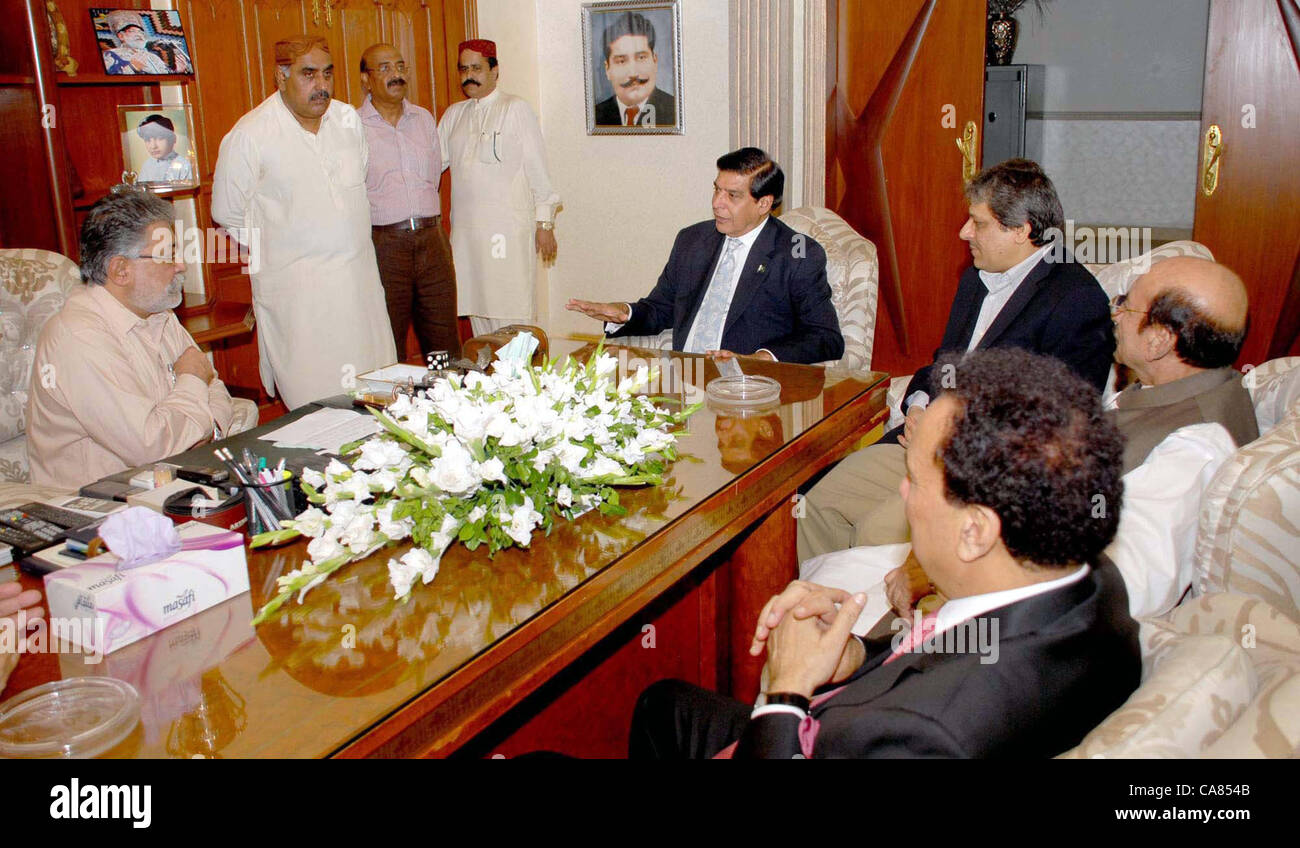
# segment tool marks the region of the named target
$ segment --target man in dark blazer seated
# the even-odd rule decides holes
[[[769,214],[781,201],[785,178],[778,164],[757,148],[743,148],[718,158],[712,205],[715,219],[681,229],[656,287],[637,303],[600,303],[571,299],[565,307],[605,322],[608,336],[651,335],[672,327],[674,349],[726,358],[739,354],[807,364],[840,358],[845,347],[827,280],[825,251],[815,240],[796,232]]]
[[[766,704],[758,708],[679,681],[661,681],[644,691],[634,713],[630,739],[632,757],[1052,757],[1069,749],[1125,701],[1139,684],[1141,670],[1137,626],[1128,613],[1124,583],[1112,567],[1091,567],[1117,530],[1117,510],[1100,517],[1091,512],[1094,493],[1118,503],[1123,439],[1103,413],[1099,395],[1058,361],[1017,350],[988,350],[955,361],[955,380],[918,419],[907,454],[906,511],[914,529],[916,555],[949,601],[905,634],[867,642],[849,633],[866,597],[797,581],[769,603],[759,618],[751,653],[766,651],[769,675]]]
[[[653,24],[644,16],[635,12],[619,13],[605,28],[602,39],[604,48],[604,70],[615,94],[594,106],[594,123],[599,126],[673,127],[676,123],[675,97],[657,87],[658,56],[655,49],[656,36]]]
[[[962,273],[936,358],[945,353],[1013,346],[1054,357],[1101,391],[1105,386],[1115,347],[1108,301],[1096,279],[1059,240],[1064,226],[1064,213],[1052,182],[1035,161],[1013,158],[983,171],[965,189],[970,213],[958,236],[969,243],[973,265]],[[945,377],[932,363],[915,372],[901,402],[906,421],[875,444],[847,456],[807,493],[798,527],[799,560],[856,546],[907,542],[907,529],[896,494],[903,471],[903,448],[920,412],[941,387]]]

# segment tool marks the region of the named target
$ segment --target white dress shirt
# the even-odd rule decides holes
[[[1116,536],[1105,551],[1125,580],[1131,616],[1135,618],[1165,615],[1193,587],[1195,571],[1194,551],[1202,494],[1221,464],[1235,452],[1235,446],[1226,429],[1215,422],[1180,427],[1156,446],[1143,463],[1123,476],[1123,502]],[[862,635],[869,631],[889,609],[883,583],[884,577],[905,560],[911,545],[905,544],[857,547],[811,558],[800,565],[800,579],[853,592],[868,592],[868,603],[852,632]],[[944,627],[945,615],[941,615],[939,624]]]
[[[980,270],[978,274],[987,291],[981,306],[967,350],[975,349],[1003,309],[1011,299],[1029,274],[1053,246],[1050,242],[1038,249],[1023,261],[1004,272],[992,272]],[[927,392],[918,391],[907,397],[903,405],[905,409],[915,405],[922,409],[926,408],[931,399]]]

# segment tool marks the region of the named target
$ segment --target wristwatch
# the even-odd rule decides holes
[[[553,222],[547,221],[537,221],[537,227],[543,230],[549,231],[553,231],[554,227]]]
[[[774,693],[768,693],[766,697],[766,705],[786,705],[793,706],[802,710],[806,713],[810,710],[811,704],[810,699],[805,696],[794,693],[776,692]]]

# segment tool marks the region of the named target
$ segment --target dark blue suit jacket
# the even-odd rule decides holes
[[[976,349],[1015,347],[1055,357],[1100,390],[1104,389],[1113,358],[1115,343],[1108,301],[1096,278],[1066,250],[1063,263],[1050,263],[1051,252],[1033,268],[983,336]],[[987,291],[973,266],[963,273],[951,308],[944,336],[934,356],[936,361],[943,352],[964,352],[969,344]],[[907,389],[903,400],[917,391],[924,391],[933,399],[939,395],[938,375],[931,364],[917,371]]]
[[[825,250],[812,238],[798,233],[774,217],[769,217],[748,255],[729,310],[720,347],[738,354],[751,354],[766,347],[781,361],[807,363],[839,359],[845,347],[827,280]],[[610,336],[651,335],[673,328],[673,349],[682,350],[726,240],[711,220],[685,228],[679,232],[664,270],[651,294],[632,305],[632,319]]]

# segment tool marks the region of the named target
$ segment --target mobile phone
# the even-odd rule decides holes
[[[180,466],[175,473],[178,479],[210,486],[219,486],[230,480],[229,470],[212,467],[190,466]]]

